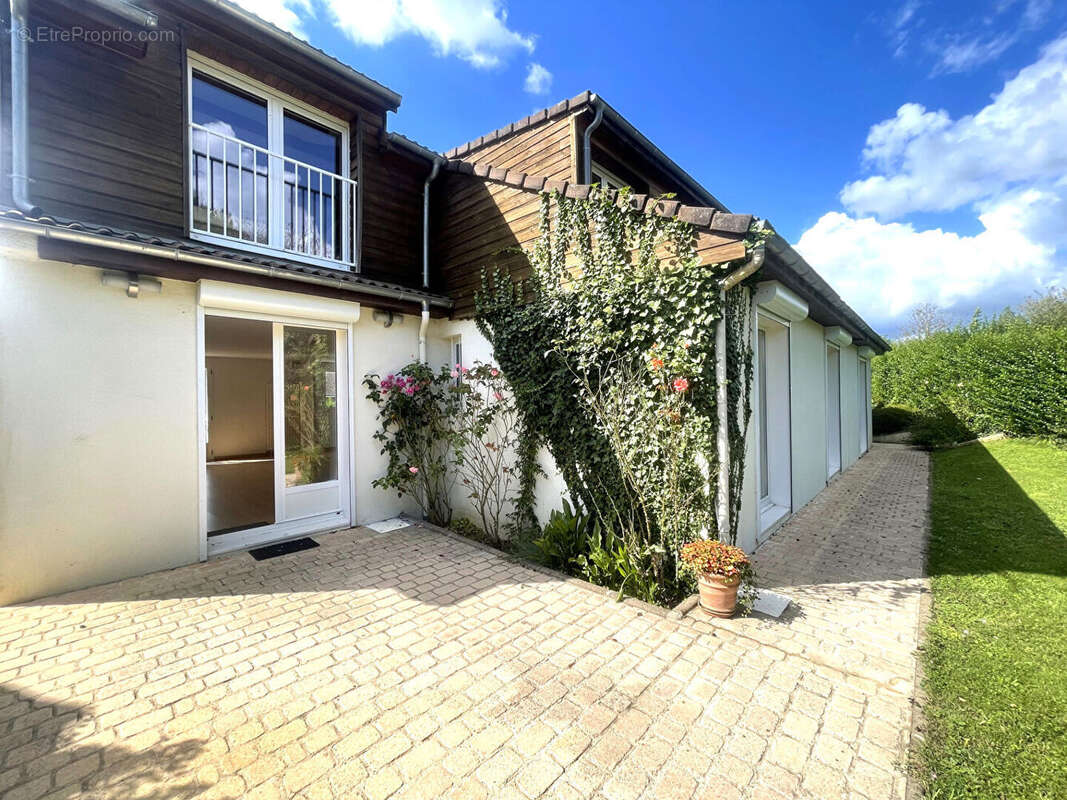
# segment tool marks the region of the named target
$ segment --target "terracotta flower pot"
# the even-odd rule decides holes
[[[725,618],[732,616],[736,608],[738,589],[740,582],[740,576],[726,577],[711,573],[703,573],[698,580],[700,604],[701,608],[712,615]]]

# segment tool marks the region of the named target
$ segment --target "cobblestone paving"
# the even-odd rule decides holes
[[[764,582],[790,595],[797,605],[782,621],[675,619],[634,605],[617,603],[583,586],[520,566],[484,550],[419,526],[381,535],[360,529],[319,537],[321,548],[258,563],[245,554],[0,610],[0,798],[414,798],[668,798],[901,797],[905,786],[898,767],[909,726],[927,467],[924,454],[892,447],[873,451],[763,547],[757,560]]]

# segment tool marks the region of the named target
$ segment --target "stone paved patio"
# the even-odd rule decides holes
[[[762,580],[796,601],[782,620],[750,619],[709,622],[697,614],[682,618],[616,602],[580,584],[517,565],[491,552],[418,526],[382,535],[360,529],[319,537],[322,547],[261,563],[242,555],[0,610],[0,798],[10,800],[46,797],[135,798],[235,797],[262,798],[658,798],[903,797],[904,781],[899,766],[909,733],[927,484],[925,454],[878,446],[758,552]]]

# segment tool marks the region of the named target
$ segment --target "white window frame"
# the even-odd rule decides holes
[[[601,184],[601,188],[608,188],[617,190],[630,185],[615,174],[604,168],[595,161],[592,161],[590,173],[592,182]]]
[[[827,481],[841,474],[844,469],[844,415],[843,402],[842,347],[835,343],[824,339],[824,388],[826,423],[826,435],[825,448]],[[830,358],[828,353],[832,350],[837,352],[837,447],[838,456],[836,469],[831,472],[830,465],[830,401],[829,372]]]
[[[202,73],[232,88],[265,101],[267,105],[267,149],[275,158],[284,153],[284,112],[288,110],[340,135],[341,153],[340,176],[350,179],[349,128],[347,123],[320,110],[220,63],[189,50],[186,60],[186,131],[192,122],[194,72]],[[288,250],[283,247],[249,242],[193,229],[193,187],[189,184],[186,225],[190,238],[225,247],[245,250],[265,255],[318,264],[332,269],[359,272],[359,258],[353,259],[353,263],[323,258]],[[283,234],[283,207],[281,186],[268,183],[269,210],[268,230],[271,237],[277,236],[280,242]],[[358,245],[357,236],[358,224],[345,224],[343,232],[342,256],[346,259]],[[342,200],[342,220],[362,213],[357,203],[355,208],[346,193]],[[182,163],[188,179],[190,168],[188,161],[190,147],[187,143]]]
[[[753,382],[753,404],[756,427],[755,465],[756,473],[756,495],[758,515],[757,545],[763,543],[792,512],[793,465],[792,460],[792,338],[791,321],[757,305],[753,323],[754,359],[757,369]],[[780,459],[771,469],[778,468],[773,474],[769,473],[768,493],[766,497],[761,496],[760,478],[762,466],[761,440],[762,432],[760,406],[764,400],[763,394],[764,386],[758,373],[758,365],[760,357],[759,331],[767,328],[767,323],[779,326],[778,336],[784,336],[785,348],[785,414],[780,414],[771,424],[776,434],[777,445],[781,448]]]

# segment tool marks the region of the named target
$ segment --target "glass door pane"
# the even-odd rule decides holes
[[[293,326],[275,323],[275,368],[280,386],[279,411],[276,418],[280,441],[275,445],[284,455],[284,461],[276,460],[276,479],[278,486],[277,518],[288,521],[341,511],[344,507],[341,478],[347,471],[340,459],[344,435],[343,417],[346,399],[338,393],[344,386],[344,363],[338,360],[340,335],[335,330]]]
[[[335,331],[284,326],[285,455],[285,486],[291,487],[337,480],[338,475],[337,436],[336,335]]]

